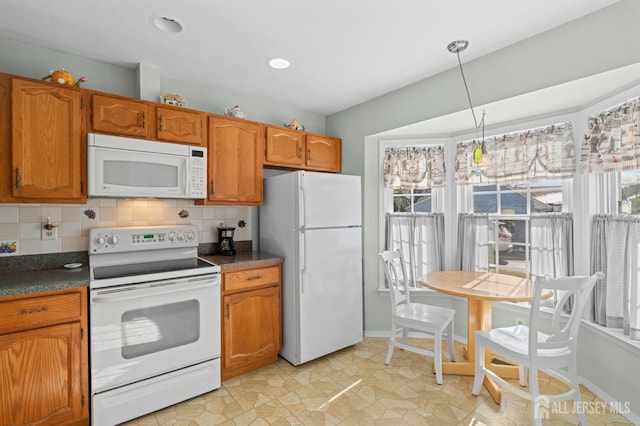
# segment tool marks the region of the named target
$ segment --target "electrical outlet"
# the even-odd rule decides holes
[[[225,225],[225,224],[223,220],[218,220],[216,223],[218,227],[224,227]]]
[[[41,230],[41,240],[57,240],[57,236],[58,224],[56,223],[50,223],[48,224],[43,224],[43,226]]]
[[[525,320],[521,318],[516,318],[516,325],[525,325]]]

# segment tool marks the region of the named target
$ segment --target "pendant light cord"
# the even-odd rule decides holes
[[[455,51],[458,61],[459,67],[463,81],[469,104],[474,120],[475,127],[477,130],[479,126],[477,120],[472,103],[467,83],[463,69],[460,57],[459,51]],[[480,124],[482,127],[482,139],[484,142],[484,119],[485,113],[483,110],[483,115]]]

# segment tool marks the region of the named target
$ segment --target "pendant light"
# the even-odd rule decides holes
[[[470,108],[474,121],[476,132],[480,127],[482,134],[482,138],[481,143],[476,143],[473,152],[473,162],[477,164],[482,163],[483,156],[486,152],[484,137],[484,130],[485,112],[483,111],[481,122],[478,123],[472,103],[468,87],[460,58],[460,52],[464,51],[468,47],[469,43],[467,40],[455,40],[447,45],[448,51],[457,55],[459,67],[465,88]]]

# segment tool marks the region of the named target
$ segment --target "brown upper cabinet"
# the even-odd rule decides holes
[[[208,126],[209,130],[208,147],[208,179],[207,186],[208,192],[207,199],[203,201],[197,200],[197,204],[228,205],[260,205],[263,201],[262,169],[263,165],[264,139],[264,131],[261,123],[218,116],[210,116]]]
[[[341,173],[341,139],[327,136],[306,133],[305,137],[306,145],[306,169],[311,170],[332,172]]]
[[[269,166],[330,172],[341,172],[341,139],[337,138],[272,126],[266,126],[265,157],[264,165]]]
[[[0,148],[2,160],[2,169],[10,172],[0,178],[0,202],[42,202],[81,203],[86,201],[86,189],[84,183],[86,175],[86,153],[83,117],[83,95],[80,88],[0,76],[0,101],[4,110],[12,112],[0,119]],[[10,131],[8,125],[10,119]]]
[[[94,93],[91,96],[90,128],[92,132],[107,133],[124,136],[130,136],[148,139],[155,139],[163,141],[203,146],[207,144],[203,138],[204,132],[203,128],[206,121],[204,112],[192,110],[114,95],[109,95]]]
[[[141,137],[142,138],[151,138],[151,133],[149,130],[148,120],[153,119],[150,115],[150,105],[146,102],[122,97],[110,96],[99,94],[92,94],[91,99],[90,122],[90,127],[92,132],[112,133],[117,135]]]
[[[299,131],[276,127],[266,126],[265,154],[265,165],[270,165],[286,167],[303,168],[305,164],[305,147],[304,134]]]
[[[165,141],[206,146],[206,140],[202,137],[206,133],[203,128],[206,122],[205,114],[199,111],[189,110],[174,106],[156,106],[157,128],[157,139]]]

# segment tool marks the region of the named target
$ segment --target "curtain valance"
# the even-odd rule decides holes
[[[588,126],[582,143],[580,169],[580,173],[597,173],[635,169],[640,167],[640,143],[638,123],[638,118],[640,114],[640,96],[620,104],[588,118]]]
[[[557,124],[485,138],[484,140],[472,140],[457,143],[455,162],[455,175],[457,184],[485,185],[519,181],[526,181],[564,178],[573,177],[575,167],[574,156],[574,142],[571,121]]]
[[[384,186],[396,189],[404,188],[427,189],[445,186],[446,178],[445,174],[444,153],[444,146],[430,146],[428,147],[416,147],[386,148],[383,166]]]

